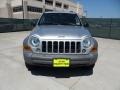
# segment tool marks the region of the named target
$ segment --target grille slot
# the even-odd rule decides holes
[[[52,46],[53,48],[52,41],[48,41],[48,46],[47,44],[48,49],[48,53],[52,53],[52,48],[53,50]]]
[[[65,53],[69,53],[70,45],[70,43],[69,42],[65,42]]]
[[[59,53],[63,53],[64,51],[64,42],[60,41],[59,44]]]
[[[42,52],[46,52],[47,48],[46,50],[46,41],[43,41],[42,44]]]
[[[53,51],[54,53],[58,53],[58,42],[56,41],[54,42],[53,43]]]
[[[75,42],[71,42],[71,53],[75,53]]]
[[[81,42],[79,41],[42,41],[42,52],[45,53],[81,53]]]
[[[81,52],[81,43],[79,42],[77,42],[76,47],[76,52],[79,53]]]

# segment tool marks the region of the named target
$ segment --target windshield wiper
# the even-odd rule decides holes
[[[42,24],[38,24],[41,25],[62,25],[58,23],[40,23]]]
[[[56,23],[52,22],[54,23],[42,23],[38,25],[68,25],[77,26],[81,26],[81,24],[79,25],[72,23]]]
[[[81,26],[81,24],[79,25],[72,23],[63,23],[60,25],[70,25],[77,26]]]

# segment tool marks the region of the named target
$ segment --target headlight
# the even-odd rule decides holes
[[[29,41],[30,45],[34,47],[38,47],[40,45],[40,41],[38,37],[36,36],[32,36]]]
[[[89,48],[91,45],[91,39],[89,38],[85,38],[83,41],[83,47],[85,48]]]

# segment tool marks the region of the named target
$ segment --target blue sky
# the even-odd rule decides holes
[[[87,10],[88,17],[96,18],[100,17],[107,18],[120,18],[120,0],[76,0],[76,2],[80,2],[84,7],[84,10]]]

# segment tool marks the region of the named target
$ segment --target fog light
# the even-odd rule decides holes
[[[83,48],[82,53],[86,53],[86,49],[84,49]]]
[[[40,52],[40,48],[36,48],[36,52]]]

